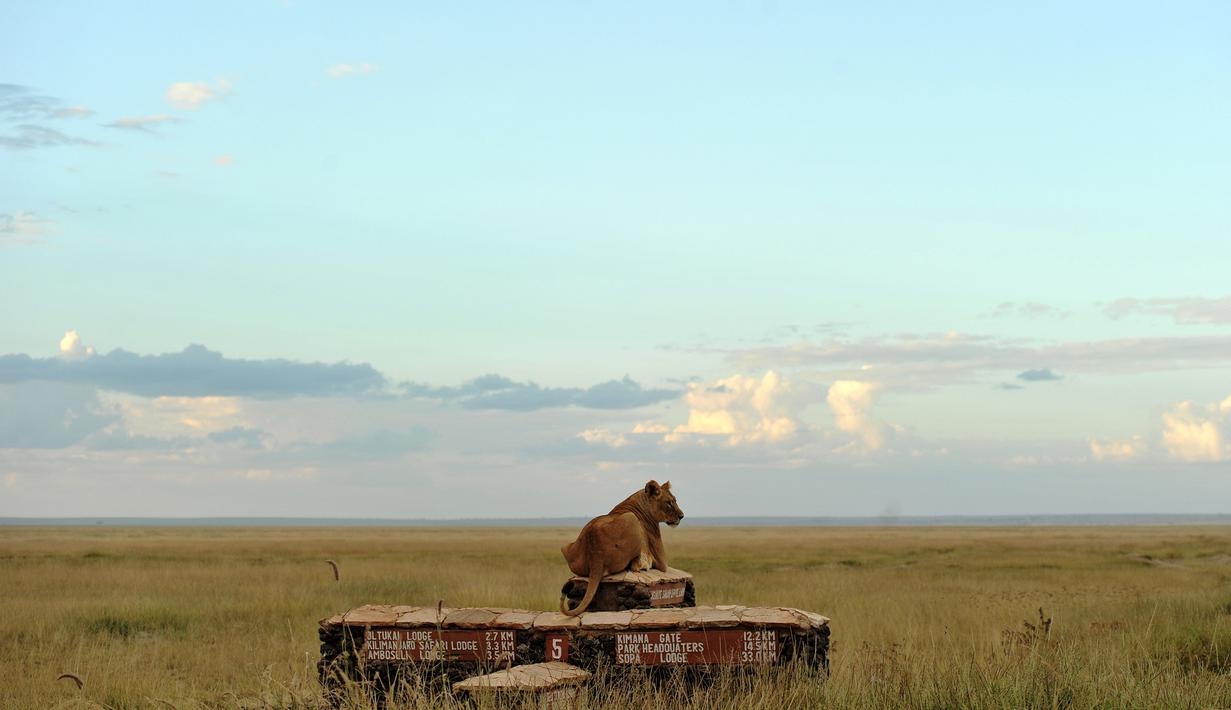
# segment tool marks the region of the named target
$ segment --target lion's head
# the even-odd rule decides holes
[[[645,492],[648,501],[653,512],[654,518],[657,522],[664,522],[673,527],[678,526],[684,515],[678,504],[676,498],[670,489],[671,483],[667,481],[660,485],[655,480],[651,480],[646,483]]]

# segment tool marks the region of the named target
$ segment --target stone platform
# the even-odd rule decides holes
[[[390,688],[400,675],[409,674],[459,681],[473,675],[515,666],[555,661],[572,664],[591,672],[599,668],[702,668],[720,666],[755,666],[796,662],[823,669],[828,668],[829,618],[795,608],[726,606],[584,612],[578,616],[504,608],[452,608],[368,605],[320,621],[321,654],[320,675],[327,688],[340,686],[348,679]]]
[[[696,606],[695,589],[691,574],[671,567],[664,571],[654,569],[635,572],[627,571],[604,577],[600,583],[599,588],[587,611],[613,611],[665,607],[692,607]],[[588,586],[588,578],[575,575],[563,585],[562,594],[567,598],[570,607],[576,607],[581,601]]]

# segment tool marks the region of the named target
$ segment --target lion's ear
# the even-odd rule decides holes
[[[660,486],[655,480],[651,480],[646,483],[645,488],[645,493],[651,497],[656,497],[660,491]]]
[[[667,481],[662,484],[662,489],[666,490],[670,490],[671,486],[671,485],[670,481]]]

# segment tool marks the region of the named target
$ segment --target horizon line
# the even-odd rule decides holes
[[[814,527],[873,526],[1021,526],[1073,525],[1077,526],[1222,523],[1231,524],[1231,513],[1022,513],[1018,514],[872,515],[857,516],[795,515],[695,516],[689,523],[710,528],[723,525],[742,525],[756,527],[810,526]],[[372,527],[386,526],[427,527],[435,526],[458,527],[469,525],[482,527],[584,524],[590,517],[583,516],[425,518],[299,516],[0,516],[0,527],[37,526],[69,526],[128,525],[144,527],[175,527],[197,525],[212,527]]]

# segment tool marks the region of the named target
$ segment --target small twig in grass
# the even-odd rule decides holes
[[[331,566],[335,580],[335,582],[340,581],[340,575],[339,568],[336,562],[332,559],[324,561]]]
[[[79,690],[84,688],[84,681],[80,677],[75,674],[66,672],[59,675],[55,680],[69,679],[74,682]]]

